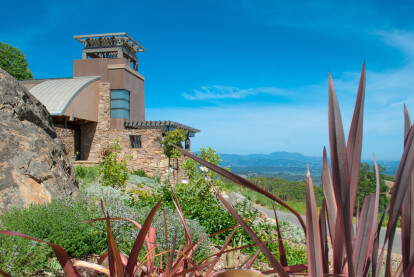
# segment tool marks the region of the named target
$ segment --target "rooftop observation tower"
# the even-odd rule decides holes
[[[123,58],[129,61],[133,70],[138,71],[138,59],[135,55],[139,52],[146,52],[145,48],[143,47],[137,42],[127,34],[123,32],[124,33],[108,33],[104,34],[84,35],[80,35],[74,36],[75,39],[83,44],[85,47],[82,52],[82,59],[107,58]]]

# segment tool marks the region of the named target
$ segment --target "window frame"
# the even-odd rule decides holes
[[[121,118],[130,119],[130,108],[131,110],[130,101],[130,95],[131,97],[130,91],[123,89],[112,89],[110,93],[110,117],[113,118]],[[121,103],[127,104],[128,108],[124,108],[122,104]],[[114,94],[122,94],[115,97]],[[121,115],[117,115],[115,116],[113,115],[118,113]],[[115,103],[119,105],[114,105]],[[117,107],[112,107],[114,106],[119,106]]]
[[[140,135],[130,135],[131,148],[136,149],[142,148],[142,136]]]

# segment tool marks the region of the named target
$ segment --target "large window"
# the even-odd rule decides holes
[[[130,117],[130,92],[126,90],[116,89],[118,90],[111,90],[111,118],[124,118],[129,119]]]

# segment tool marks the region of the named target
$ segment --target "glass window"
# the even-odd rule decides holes
[[[131,146],[133,148],[139,148],[143,147],[141,145],[141,136],[139,135],[132,135],[130,136]]]
[[[129,119],[130,117],[130,92],[126,90],[111,90],[111,118],[124,118]]]

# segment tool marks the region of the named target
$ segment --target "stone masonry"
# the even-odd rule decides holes
[[[127,129],[119,130],[110,128],[110,83],[105,82],[101,82],[99,88],[98,123],[88,123],[80,126],[81,132],[81,147],[82,151],[81,160],[86,160],[92,163],[97,163],[106,149],[118,140],[122,148],[120,158],[131,157],[128,162],[128,166],[130,170],[144,169],[150,177],[158,174],[163,181],[168,175],[167,171],[169,166],[168,158],[163,154],[162,143],[162,129]],[[64,135],[62,140],[66,146],[67,152],[72,153],[68,156],[73,159],[73,135],[70,139],[70,130],[63,130],[58,133]],[[132,148],[130,136],[141,135],[141,148]],[[181,171],[177,176],[181,177]],[[175,172],[176,177],[178,172]]]

